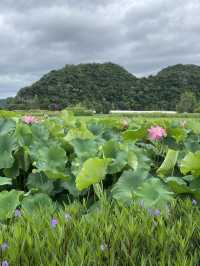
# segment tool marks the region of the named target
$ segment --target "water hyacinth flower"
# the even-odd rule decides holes
[[[15,212],[15,217],[21,217],[22,214],[20,209],[16,209]]]
[[[148,128],[149,138],[152,140],[160,140],[167,136],[166,130],[163,128],[159,126],[152,126],[149,130]]]
[[[6,242],[5,242],[1,244],[1,250],[4,251],[8,249],[9,247],[8,243]]]
[[[2,262],[2,266],[9,266],[8,260],[7,262],[6,260]]]
[[[24,116],[23,118],[23,122],[30,125],[31,124],[37,123],[38,121],[38,119],[36,117],[32,116]]]
[[[159,209],[156,209],[154,213],[155,216],[160,216],[161,212]]]
[[[52,228],[56,228],[56,227],[58,224],[58,220],[54,218],[51,220],[51,226]]]
[[[161,212],[160,209],[152,210],[154,209],[148,208],[147,211],[149,215],[154,216],[160,216]]]
[[[194,199],[192,201],[192,205],[197,205],[198,202]]]

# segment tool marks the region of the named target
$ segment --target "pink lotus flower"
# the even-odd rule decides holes
[[[39,122],[38,121],[38,119],[36,117],[32,116],[24,116],[23,118],[23,122],[27,123],[25,124],[31,124]]]
[[[159,126],[153,126],[149,129],[148,130],[149,134],[149,138],[152,140],[160,140],[165,137],[167,136],[166,130],[163,128]]]

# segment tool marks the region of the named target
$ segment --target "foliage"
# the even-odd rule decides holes
[[[177,111],[182,113],[185,112],[192,113],[196,110],[197,106],[197,100],[194,93],[191,91],[187,91],[182,94],[181,95],[180,100],[177,105],[176,107]]]
[[[93,207],[96,203],[96,197],[100,198],[104,193],[120,202],[131,205],[135,202],[143,201],[144,207],[164,209],[176,197],[190,196],[200,201],[200,184],[199,179],[200,167],[200,147],[198,143],[199,133],[199,127],[197,122],[182,126],[181,122],[160,121],[157,125],[153,121],[139,122],[129,121],[128,128],[124,128],[123,119],[105,117],[101,119],[92,118],[88,120],[78,118],[68,111],[64,110],[54,117],[37,120],[31,124],[26,124],[23,118],[0,118],[0,197],[11,198],[12,204],[8,205],[11,209],[5,209],[1,216],[1,221],[9,218],[16,207],[25,209],[31,213],[35,206],[45,205],[49,202],[68,203],[78,198],[82,201],[87,198]],[[158,125],[165,130],[165,134],[161,140],[150,140],[147,130]],[[4,200],[0,203],[0,207],[4,205]],[[13,197],[13,193],[20,196]]]
[[[21,217],[16,217],[5,224],[0,225],[1,262],[7,260],[10,265],[81,265],[85,266],[92,265],[113,265],[118,266],[125,265],[169,265],[173,266],[182,265],[192,266],[199,265],[200,252],[199,248],[200,244],[200,230],[199,226],[200,212],[198,205],[192,205],[192,201],[188,199],[183,201],[177,201],[165,212],[151,209],[147,210],[140,205],[135,204],[125,208],[113,202],[104,201],[98,208],[88,213],[86,206],[87,202],[83,204],[76,202],[60,210],[56,207],[49,203],[46,207],[30,213],[24,211]],[[56,225],[52,226],[52,218],[55,224]],[[30,208],[34,206],[29,202]]]
[[[89,64],[67,65],[62,69],[58,70],[54,70],[44,76],[32,85],[24,88],[19,91],[16,97],[7,99],[9,109],[48,109],[53,110],[62,109],[66,107],[73,107],[80,104],[85,107],[100,112],[106,113],[111,110],[174,110],[182,94],[190,88],[192,93],[200,100],[200,67],[193,65],[176,65],[160,71],[157,75],[146,78],[137,78],[118,65],[109,63],[103,64]],[[188,97],[187,104],[181,105],[189,111],[188,106],[192,106]]]

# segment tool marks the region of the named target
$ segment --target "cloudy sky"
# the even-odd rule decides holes
[[[200,65],[200,0],[0,0],[0,98],[14,96],[21,87],[28,85],[35,81],[50,70],[60,68],[67,64],[75,64],[89,62],[106,62],[110,61],[120,64],[137,76],[149,75],[167,66],[179,63]]]

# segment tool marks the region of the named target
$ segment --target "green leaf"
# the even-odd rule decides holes
[[[16,122],[14,120],[8,119],[0,119],[0,135],[4,135],[9,133],[10,132],[14,131],[16,126]]]
[[[98,147],[97,143],[93,140],[78,139],[74,139],[70,141],[70,143],[73,147],[75,152],[78,157],[85,157],[83,158],[95,157],[98,151]]]
[[[0,177],[0,186],[7,185],[12,185],[12,179],[10,178],[4,177]]]
[[[24,193],[22,192],[14,190],[10,190],[12,191],[4,191],[0,192],[0,220],[4,220],[12,217],[15,210],[18,206],[20,203],[19,197]]]
[[[59,115],[59,118],[62,120],[65,127],[74,127],[76,123],[76,119],[73,114],[72,112],[66,110],[62,110]]]
[[[149,207],[147,208],[154,207],[161,208],[165,207],[167,203],[173,199],[173,195],[174,193],[167,190],[162,183],[158,178],[150,178],[142,184],[140,188],[136,191],[136,196],[143,201],[145,207]]]
[[[52,202],[51,198],[47,195],[42,193],[38,193],[34,195],[30,195],[24,198],[22,202],[22,206],[23,210],[28,211],[26,212],[32,213],[38,209],[39,208],[49,208],[47,207],[51,206]]]
[[[189,152],[186,156],[182,161],[180,167],[181,172],[185,175],[190,172],[195,176],[200,176],[200,151],[194,152],[196,153]]]
[[[187,138],[187,133],[186,129],[178,127],[171,127],[166,131],[168,131],[168,135],[169,135],[173,138],[178,142],[183,141]]]
[[[157,173],[158,175],[162,177],[167,176],[168,176],[172,173],[177,162],[179,151],[175,151],[175,150],[168,149],[168,151],[164,160],[161,166],[158,168]]]
[[[123,149],[120,145],[116,140],[109,140],[102,146],[102,150],[104,157],[113,159],[111,163],[109,164],[107,172],[110,174],[114,174],[119,172],[129,163],[133,163],[131,156],[131,154],[127,151],[129,150]]]
[[[94,137],[94,135],[89,131],[85,125],[83,125],[79,128],[73,128],[68,131],[67,136],[63,139],[68,142],[69,142],[74,139],[93,139]]]
[[[76,179],[76,186],[78,190],[82,190],[88,188],[90,185],[95,184],[101,181],[105,177],[107,168],[110,161],[110,159],[102,159],[96,158],[92,158],[90,159],[89,159],[84,163],[82,168],[79,174]]]
[[[29,168],[30,168],[31,162],[28,149],[25,146],[24,148],[20,148],[15,154],[14,156],[16,161],[18,162],[18,167],[26,172],[28,172]]]
[[[124,171],[122,175],[120,177],[117,182],[114,186],[111,192],[112,192],[113,199],[114,198],[124,203],[131,203],[134,197],[134,193],[136,192],[138,188],[144,181],[147,177],[148,173],[146,171],[138,170],[140,171],[127,170],[129,171]]]
[[[135,141],[139,140],[144,139],[147,137],[147,128],[145,127],[140,127],[140,128],[133,130],[129,130],[125,131],[122,135],[125,141]]]
[[[128,155],[127,151],[119,151],[117,154],[116,158],[111,161],[108,167],[107,172],[109,174],[115,174],[121,172],[123,169],[128,163]]]
[[[14,159],[12,153],[16,148],[16,145],[14,137],[9,135],[0,135],[0,169],[7,168],[11,168],[14,162]]]
[[[34,165],[38,169],[34,171],[37,172],[43,172],[49,177],[47,178],[58,179],[67,179],[68,177],[65,172],[66,172],[65,165],[66,167],[67,158],[65,150],[60,147],[59,144],[55,143],[53,144],[49,147],[41,146],[43,147],[38,147],[36,142],[36,146],[33,145],[31,148],[31,155],[34,161]]]
[[[108,158],[116,158],[120,149],[120,146],[118,142],[114,140],[110,140],[108,141],[102,146],[102,150],[105,157]]]
[[[46,175],[43,173],[37,173],[35,174],[31,174],[28,176],[27,185],[27,186],[29,190],[33,189],[37,189],[40,192],[42,192],[50,195],[54,188],[53,183],[53,181],[48,179]]]
[[[32,133],[31,128],[27,125],[23,123],[17,123],[15,134],[14,134],[19,145],[22,147],[30,145],[32,141]]]
[[[185,181],[180,177],[167,177],[165,180],[165,182],[172,191],[177,194],[190,193],[191,191],[191,190],[187,185]]]

